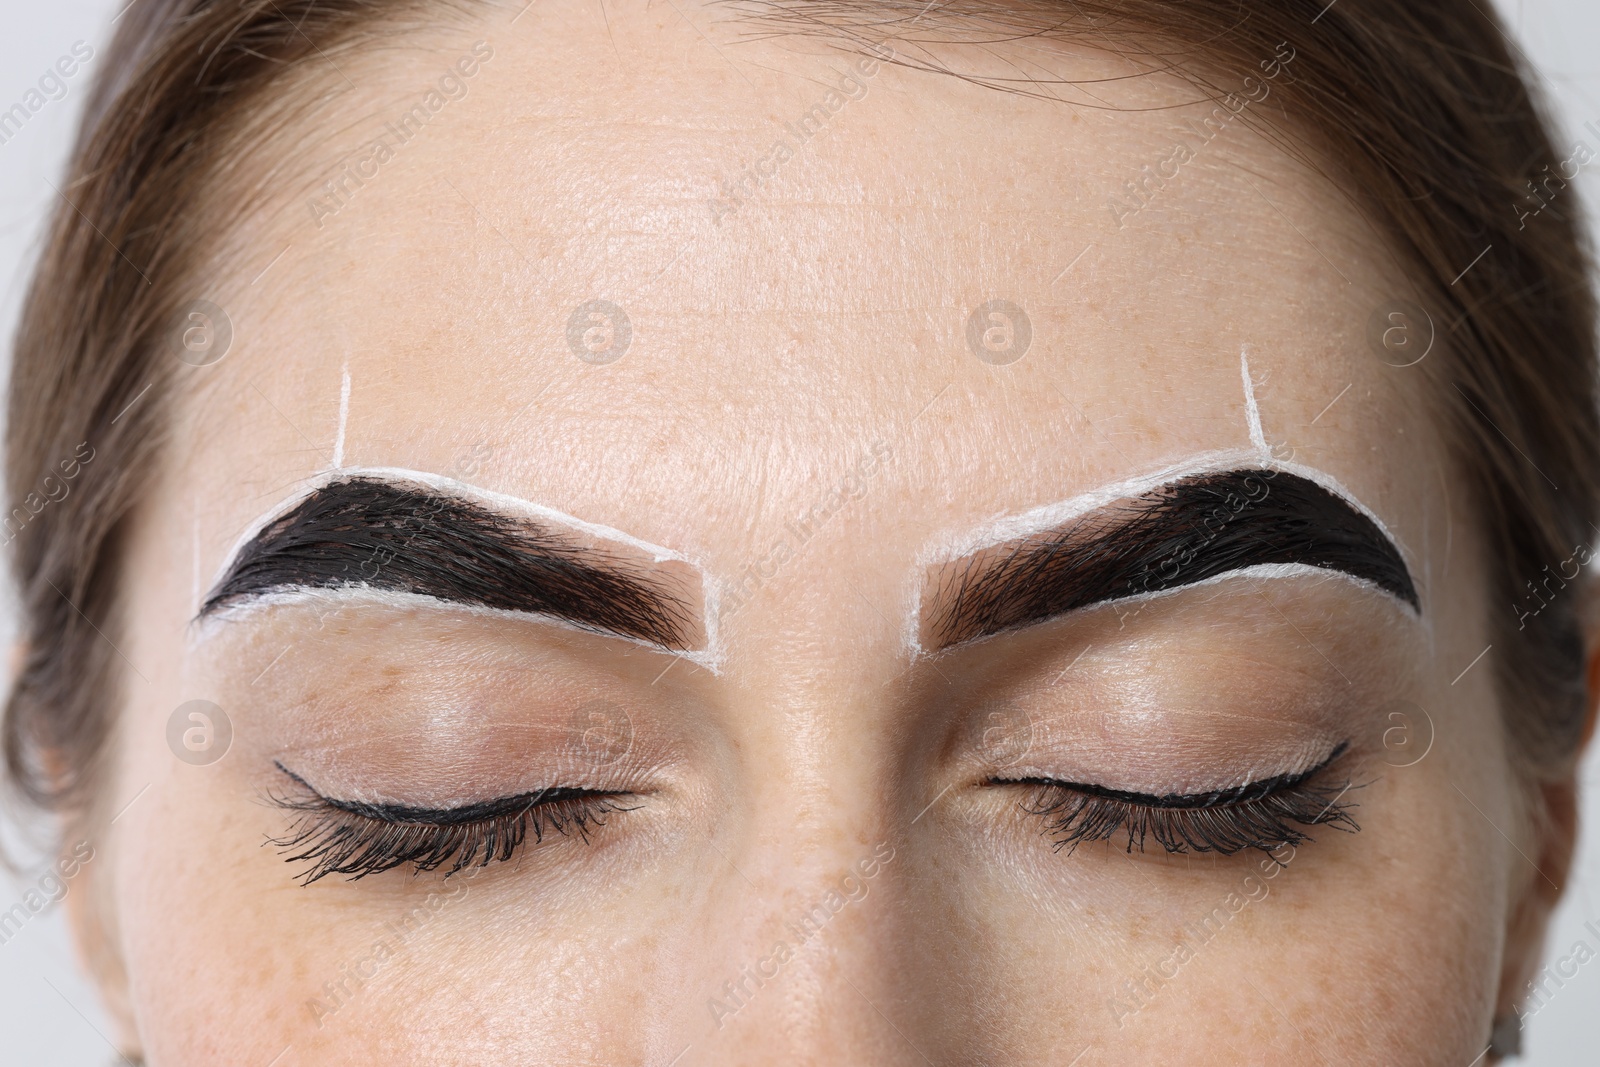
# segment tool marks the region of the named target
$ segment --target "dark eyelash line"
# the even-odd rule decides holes
[[[548,828],[566,836],[576,832],[587,844],[591,827],[603,826],[607,813],[635,810],[617,801],[621,794],[578,787],[558,787],[450,808],[430,808],[326,798],[294,772],[275,761],[275,767],[306,794],[299,797],[268,796],[272,804],[296,814],[287,836],[265,841],[286,854],[285,862],[311,864],[296,877],[303,886],[335,873],[353,880],[409,864],[422,873],[450,864],[447,876],[472,865],[509,860],[531,831],[537,844]],[[1342,799],[1352,787],[1348,781],[1338,786],[1309,784],[1348,750],[1346,741],[1317,765],[1305,771],[1279,775],[1230,789],[1186,794],[1147,794],[1046,778],[990,779],[990,785],[1034,787],[1034,799],[1021,805],[1023,812],[1043,817],[1056,851],[1125,834],[1129,853],[1152,837],[1167,853],[1210,852],[1227,856],[1250,848],[1270,853],[1286,845],[1297,846],[1313,839],[1300,826],[1327,825],[1348,833],[1360,830]]]
[[[296,814],[287,835],[265,841],[285,853],[285,862],[312,864],[296,877],[303,886],[335,873],[352,880],[409,864],[418,872],[435,870],[448,863],[447,876],[472,865],[508,860],[531,832],[537,844],[549,829],[566,836],[576,832],[586,844],[591,827],[603,826],[606,814],[634,809],[617,801],[621,794],[576,787],[559,787],[443,809],[351,801],[323,796],[298,775],[275,761],[278,770],[306,794],[298,797],[268,795],[272,804]]]
[[[1145,851],[1146,840],[1152,839],[1168,853],[1209,852],[1227,856],[1252,848],[1269,853],[1286,845],[1297,846],[1313,839],[1298,826],[1326,825],[1350,833],[1361,829],[1349,812],[1355,805],[1341,800],[1353,786],[1347,781],[1336,786],[1310,784],[1348,750],[1347,742],[1339,744],[1325,760],[1308,770],[1273,777],[1230,789],[1189,794],[1145,794],[1043,778],[993,779],[990,784],[1029,786],[1036,788],[1032,801],[1021,804],[1024,812],[1045,818],[1045,834],[1054,839],[1054,848],[1073,851],[1083,842],[1106,841],[1125,833],[1127,851]]]
[[[1093,784],[1067,783],[1051,779],[1022,779],[1017,781],[1024,784],[1061,785],[1087,795],[1155,808],[1201,808],[1249,802],[1267,797],[1274,793],[1295,788],[1315,777],[1343,755],[1348,748],[1348,741],[1338,745],[1327,758],[1307,770],[1277,775],[1230,789],[1183,794],[1149,794],[1111,789]]]

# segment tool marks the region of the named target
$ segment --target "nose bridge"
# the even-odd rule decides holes
[[[921,1014],[916,983],[903,967],[915,905],[906,888],[923,880],[909,878],[903,794],[924,792],[918,771],[904,760],[903,731],[917,727],[896,704],[903,669],[902,626],[892,618],[903,595],[901,566],[875,566],[840,546],[861,541],[860,514],[847,510],[816,531],[799,554],[738,613],[737,631],[767,635],[759,665],[737,661],[730,674],[729,731],[736,739],[735,806],[714,839],[719,892],[706,923],[717,944],[697,970],[704,985],[697,995],[701,1037],[683,1063],[925,1064],[912,1033]]]
[[[706,1064],[795,1063],[921,1064],[925,1062],[908,1038],[914,991],[900,964],[908,909],[905,834],[896,797],[902,789],[881,683],[859,677],[859,667],[836,663],[817,669],[776,672],[768,684],[746,688],[743,697],[763,718],[740,748],[743,766],[740,809],[714,841],[720,888],[708,922],[718,946],[704,965],[700,1012],[705,1044],[692,1060]]]
[[[906,982],[896,935],[905,922],[905,903],[899,876],[904,854],[885,833],[860,844],[854,833],[846,845],[835,840],[771,872],[769,892],[751,891],[743,910],[744,935],[730,940],[715,964],[705,997],[703,1054],[694,1061],[709,1064],[790,1063],[920,1064],[926,1062],[907,1032],[915,1028],[914,983]],[[756,888],[739,880],[745,890]]]

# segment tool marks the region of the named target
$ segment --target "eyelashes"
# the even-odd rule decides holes
[[[590,830],[604,825],[607,815],[635,809],[625,802],[626,794],[571,787],[559,787],[451,808],[437,809],[343,800],[323,796],[299,776],[279,763],[275,765],[295,786],[298,796],[269,795],[269,802],[293,814],[287,835],[265,842],[285,853],[285,862],[308,864],[295,878],[304,886],[330,875],[343,875],[350,881],[410,864],[418,873],[446,867],[451,875],[469,866],[509,860],[531,835],[537,845],[548,831],[589,841]]]
[[[1343,800],[1352,784],[1319,784],[1315,780],[1347,751],[1348,743],[1341,743],[1324,761],[1306,771],[1269,778],[1229,790],[1189,794],[1142,794],[1040,778],[992,780],[991,784],[1034,787],[1031,796],[1022,803],[1022,811],[1045,819],[1045,832],[1057,850],[1074,851],[1081,843],[1125,839],[1126,850],[1144,852],[1149,841],[1170,853],[1206,852],[1229,856],[1251,848],[1269,853],[1286,845],[1297,846],[1313,839],[1302,827],[1325,825],[1349,833],[1361,829],[1349,812],[1355,805]]]
[[[269,795],[270,803],[292,814],[288,832],[265,843],[280,850],[288,863],[306,864],[295,879],[305,886],[333,874],[351,881],[406,865],[418,873],[444,868],[448,876],[466,868],[510,860],[531,836],[537,845],[549,831],[584,840],[613,813],[635,810],[628,794],[577,787],[558,787],[450,808],[430,808],[326,798],[279,762],[277,768],[295,788],[295,795]],[[1232,789],[1190,794],[1144,794],[1046,778],[991,779],[989,784],[1030,789],[1021,811],[1040,818],[1055,850],[1073,852],[1082,843],[1121,840],[1129,852],[1155,845],[1169,853],[1213,853],[1227,857],[1252,848],[1267,853],[1313,840],[1305,827],[1328,826],[1346,832],[1360,831],[1345,797],[1352,784],[1317,781],[1349,748],[1342,742],[1319,764],[1302,772],[1275,776]]]

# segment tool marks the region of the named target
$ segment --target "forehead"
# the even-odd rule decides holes
[[[876,520],[902,543],[1091,490],[1208,450],[1252,447],[1240,353],[1247,353],[1263,441],[1336,476],[1415,546],[1435,475],[1417,460],[1431,438],[1411,381],[1378,360],[1367,341],[1373,310],[1404,293],[1383,247],[1333,185],[1265,143],[1249,126],[1275,104],[1268,64],[1222,83],[1254,97],[1220,118],[1177,78],[1132,77],[1125,61],[1077,44],[949,54],[1088,84],[1052,102],[881,63],[814,42],[743,40],[701,7],[548,3],[507,21],[439,28],[401,46],[352,55],[287,90],[318,101],[295,126],[244,150],[276,165],[265,209],[234,225],[204,296],[226,309],[235,331],[228,357],[196,376],[179,463],[208,485],[207,521],[224,541],[305,477],[336,463],[438,471],[541,502],[678,549],[758,555],[768,528],[833,497],[853,478],[876,487],[840,530]]]

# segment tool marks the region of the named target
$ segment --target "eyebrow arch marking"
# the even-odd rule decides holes
[[[1260,412],[1254,389],[1255,384],[1250,372],[1249,363],[1249,355],[1250,345],[1241,345],[1240,356],[1240,368],[1246,407],[1247,425],[1252,446],[1260,457],[1262,462],[1271,462],[1271,451],[1265,439]]]
[[[337,429],[330,467],[334,471],[343,467],[343,458],[349,411],[349,405],[352,381],[347,359],[342,367]]]
[[[696,613],[671,572],[691,571],[698,587],[684,591],[710,597],[702,568],[677,553],[534,504],[425,473],[391,468],[360,468],[326,473],[245,532],[200,610],[197,620],[249,603],[292,591],[357,589],[424,596],[480,608],[542,615],[586,630],[629,638],[672,651],[715,670],[716,654],[711,618]]]
[[[945,566],[933,565],[932,610],[917,641],[937,650],[1037,623],[1097,604],[1157,594],[1235,574],[1340,573],[1392,595],[1420,615],[1420,597],[1398,547],[1376,522],[1328,488],[1287,470],[1251,468],[1189,474],[1081,514],[1063,523],[986,545]]]

